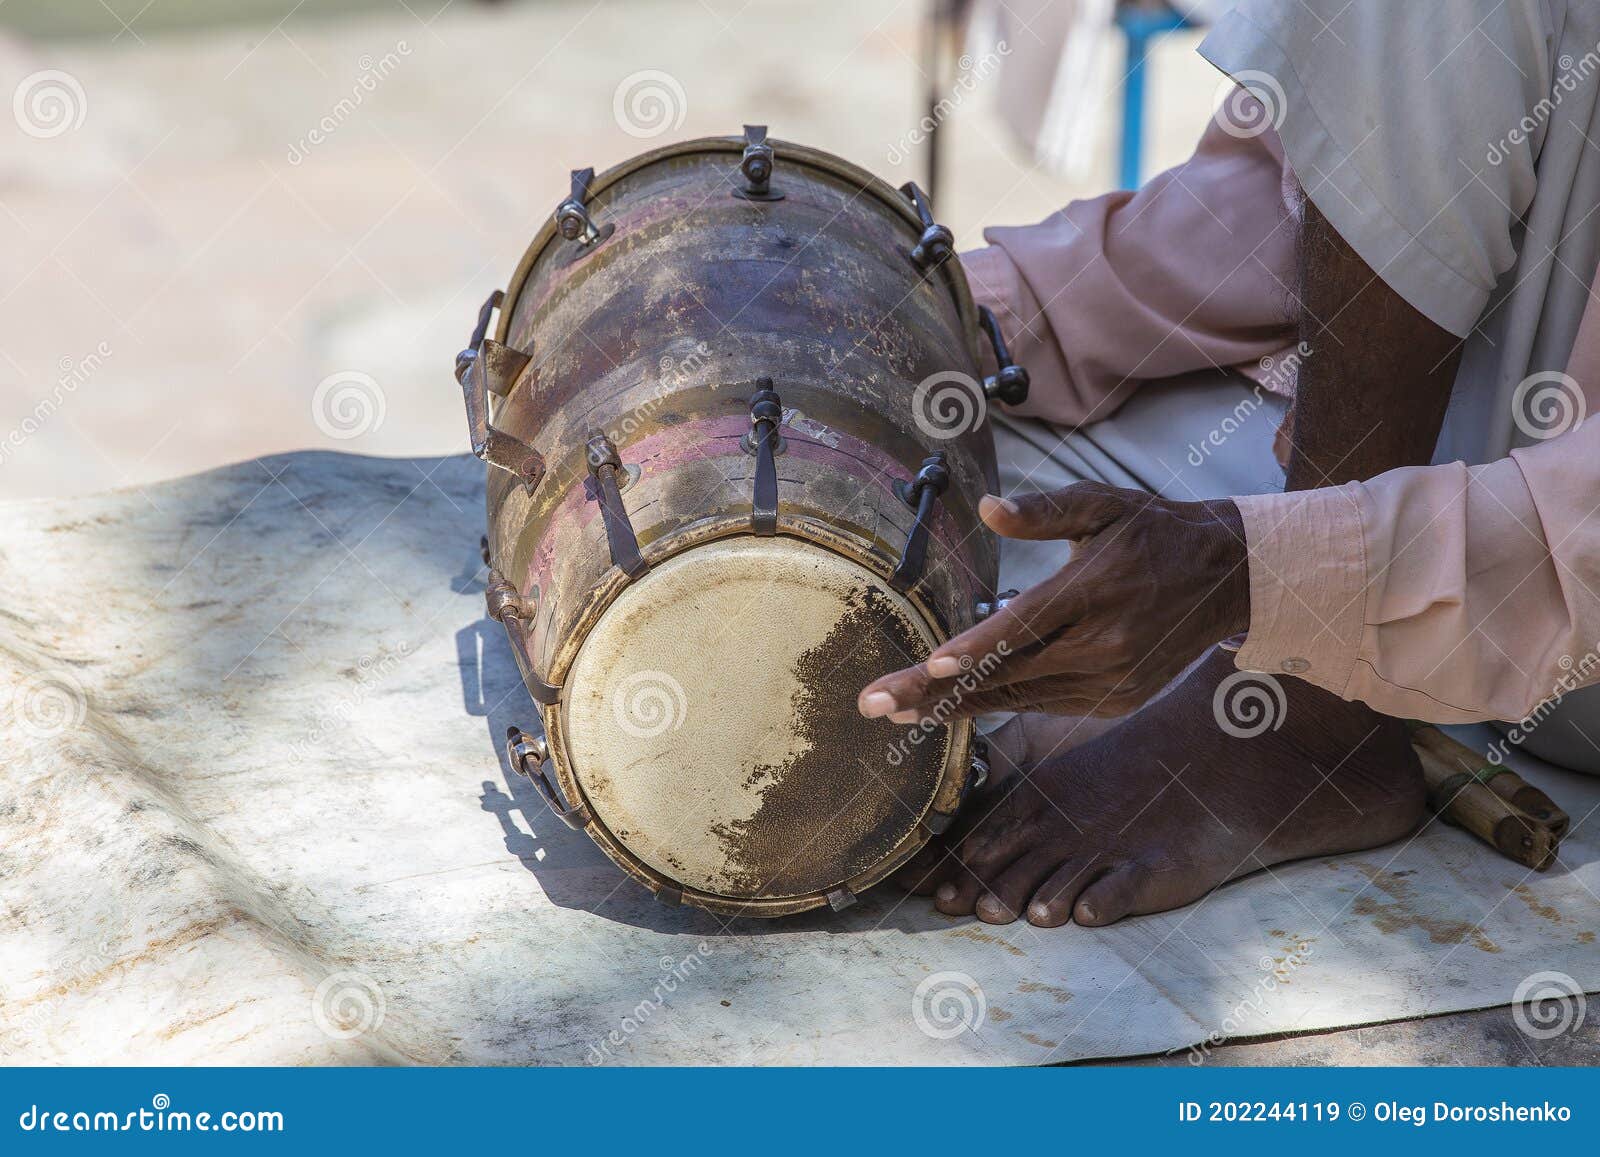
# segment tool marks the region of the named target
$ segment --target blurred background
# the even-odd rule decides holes
[[[1153,0],[981,0],[930,34],[951,0],[91,0],[0,0],[0,81],[12,111],[0,124],[0,499],[130,488],[267,453],[317,447],[387,456],[464,452],[466,430],[451,365],[486,294],[504,284],[533,233],[566,193],[570,168],[608,166],[673,139],[739,133],[744,122],[769,123],[773,135],[834,151],[893,182],[928,181],[928,117],[942,158],[934,208],[965,248],[980,244],[985,225],[1038,221],[1075,197],[1096,195],[1185,158],[1218,99],[1218,76],[1194,52],[1207,12],[1192,0],[1179,12]],[[1131,153],[1125,123],[1130,100],[1144,139]],[[1143,44],[1149,53],[1130,90],[1127,70]]]

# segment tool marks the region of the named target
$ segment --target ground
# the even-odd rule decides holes
[[[0,77],[7,93],[41,69],[68,73],[82,124],[41,140],[6,122],[0,136],[0,437],[21,430],[23,444],[0,447],[5,497],[82,493],[158,480],[270,452],[316,447],[389,455],[460,452],[466,432],[450,368],[483,298],[506,281],[535,229],[566,193],[570,168],[608,166],[669,140],[738,132],[747,121],[768,121],[774,134],[836,151],[897,183],[921,177],[926,152],[904,141],[920,110],[917,52],[921,2],[881,0],[830,6],[827,21],[801,0],[528,0],[522,3],[310,2],[287,17],[169,30],[152,16],[175,13],[164,0],[125,31],[105,12],[98,33],[73,39],[26,39],[6,28],[52,26],[59,5],[0,5]],[[983,224],[1031,221],[1111,181],[1113,145],[1107,116],[1093,172],[1077,183],[1050,176],[1005,135],[981,82],[947,121],[948,184],[937,208],[965,246],[980,244]],[[1217,81],[1186,33],[1163,46],[1154,65],[1151,158],[1157,164],[1182,156],[1204,122]],[[667,95],[666,121],[621,123],[617,96],[643,87]],[[332,417],[316,406],[317,386],[334,376],[372,411]],[[289,11],[293,0],[253,0],[249,10]],[[25,421],[52,392],[59,404],[40,422]],[[83,379],[63,400],[56,385],[63,373]]]

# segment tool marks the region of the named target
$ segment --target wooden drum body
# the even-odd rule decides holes
[[[948,239],[913,188],[898,192],[850,163],[752,131],[658,149],[599,176],[575,173],[573,193],[535,238],[505,291],[486,306],[473,345],[457,360],[476,452],[488,462],[489,611],[504,624],[544,723],[543,739],[512,733],[511,757],[559,813],[662,899],[743,915],[783,915],[830,903],[839,908],[902,864],[951,818],[983,766],[970,722],[940,720],[917,728],[861,718],[854,705],[863,684],[920,660],[995,599],[997,545],[975,512],[996,471],[978,359],[983,326]],[[994,334],[1003,376],[1021,379]],[[495,336],[485,337],[494,305],[502,305]]]

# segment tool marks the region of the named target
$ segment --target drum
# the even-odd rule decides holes
[[[509,755],[557,813],[664,901],[753,917],[848,905],[945,827],[985,769],[971,723],[938,713],[914,727],[861,718],[855,700],[866,682],[924,659],[939,642],[971,625],[996,596],[997,544],[978,519],[975,503],[996,477],[985,405],[1025,395],[1026,373],[1011,363],[992,318],[975,307],[950,239],[914,185],[898,191],[846,161],[748,128],[743,137],[704,139],[655,150],[598,176],[586,169],[532,242],[504,292],[492,295],[458,364],[474,451],[488,463],[488,610],[502,623],[543,722],[542,736],[512,730]],[[985,330],[994,347],[996,373],[979,377]]]

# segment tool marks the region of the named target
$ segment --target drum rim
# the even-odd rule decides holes
[[[819,891],[796,896],[750,899],[690,888],[645,863],[610,831],[573,771],[567,737],[565,695],[557,708],[542,713],[557,783],[568,804],[585,809],[591,818],[584,830],[608,857],[654,893],[677,893],[682,903],[728,915],[783,916],[827,905],[829,892]],[[931,802],[905,837],[878,864],[837,884],[857,895],[885,879],[920,850],[932,836],[925,822],[929,812],[954,813],[969,775],[975,727],[971,718],[947,722],[951,732],[943,769]],[[885,581],[893,571],[894,560],[809,517],[779,514],[778,536],[798,539],[839,553]],[[550,667],[551,681],[561,687],[594,625],[633,581],[613,567],[569,636],[560,645]],[[748,517],[728,516],[701,520],[653,542],[644,552],[652,566],[711,542],[727,538],[750,537]],[[914,589],[903,595],[936,638],[950,634],[933,609]]]
[[[892,209],[912,229],[912,239],[920,237],[923,225],[906,196],[869,170],[825,150],[774,138],[769,140],[778,160],[804,165],[855,184]],[[744,137],[712,136],[674,143],[635,156],[599,173],[589,184],[589,197],[594,197],[622,179],[659,162],[697,153],[744,153]],[[540,257],[557,236],[554,216],[548,216],[523,254],[507,284],[494,338],[503,344],[508,342],[510,330],[526,283]],[[976,365],[983,362],[976,304],[958,254],[939,267],[953,294],[964,337]]]

